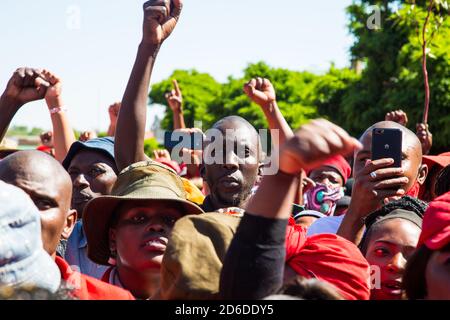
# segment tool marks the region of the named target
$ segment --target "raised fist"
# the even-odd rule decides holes
[[[160,159],[168,161],[171,161],[171,157],[169,151],[165,149],[158,149],[153,151],[154,159]]]
[[[183,100],[181,91],[178,84],[177,80],[174,79],[173,82],[174,89],[170,92],[166,93],[165,97],[168,104],[170,108],[173,112],[181,112],[182,110],[182,102]]]
[[[151,0],[144,3],[143,8],[144,12],[143,35],[143,42],[146,44],[155,45],[159,45],[171,35],[178,21],[182,8],[182,0]]]
[[[306,171],[318,166],[331,157],[337,155],[341,155],[345,156],[362,147],[361,143],[357,140],[348,135],[346,131],[330,122],[323,119],[315,120],[303,126],[295,133],[294,137],[287,141],[280,149],[279,162],[279,166],[280,170],[286,173],[296,175],[300,174],[302,169]]]
[[[49,108],[57,107],[61,107],[60,99],[62,91],[62,83],[60,79],[48,70],[44,69],[43,71],[42,69],[42,74],[45,80],[49,83],[49,87],[48,87],[45,95],[45,99],[47,104]]]
[[[429,130],[428,124],[420,123],[416,125],[416,134],[421,143],[423,155],[427,155],[430,151],[432,146],[433,138],[431,133]]]
[[[29,102],[42,99],[45,97],[47,89],[50,85],[44,78],[45,78],[41,70],[29,68],[19,68],[14,73],[8,83],[3,95],[7,99],[14,103],[18,108]]]
[[[408,118],[406,113],[402,110],[395,110],[397,111],[392,111],[387,113],[385,117],[385,121],[392,121],[400,124],[404,126],[406,126],[408,122]]]
[[[276,94],[274,88],[272,84],[269,80],[258,77],[250,80],[249,82],[244,85],[244,91],[249,98],[254,102],[264,108],[269,108],[270,104],[276,101]]]
[[[97,134],[93,131],[85,131],[80,134],[79,141],[84,142],[97,138]]]
[[[41,133],[40,138],[42,145],[46,146],[47,147],[53,148],[54,146],[53,137],[53,133],[52,131],[49,131]]]
[[[110,116],[110,121],[113,125],[114,124],[118,121],[117,120],[121,106],[121,102],[117,102],[109,106],[108,110],[109,118]]]

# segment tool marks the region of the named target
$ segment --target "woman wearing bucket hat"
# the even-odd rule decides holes
[[[160,286],[160,268],[162,260],[171,231],[175,221],[185,215],[203,213],[202,209],[187,199],[187,195],[181,178],[171,169],[159,163],[152,161],[135,163],[122,171],[118,177],[113,189],[111,195],[98,197],[88,202],[83,215],[83,223],[88,243],[88,255],[91,260],[98,264],[111,266],[101,278],[106,282],[125,288],[130,291],[136,298],[143,299],[154,297]]]

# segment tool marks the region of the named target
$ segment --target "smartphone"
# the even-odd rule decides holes
[[[176,147],[179,149],[186,148],[192,150],[203,150],[203,134],[199,132],[191,133],[166,131],[164,139],[164,145],[166,149],[171,150]]]
[[[372,160],[382,159],[386,158],[390,158],[394,159],[394,163],[393,167],[401,167],[402,159],[402,131],[399,129],[374,128],[372,132]]]

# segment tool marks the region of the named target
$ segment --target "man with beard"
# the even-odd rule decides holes
[[[74,230],[68,241],[65,255],[65,259],[72,265],[76,265],[82,273],[89,275],[99,280],[106,270],[106,268],[91,261],[87,255],[87,240],[83,228],[81,218],[86,204],[91,200],[99,196],[110,194],[113,186],[117,178],[117,169],[114,159],[114,141],[111,137],[94,139],[84,142],[77,141],[71,147],[63,163],[64,168],[68,171],[72,181],[73,193],[71,204],[72,208],[77,210],[80,221],[76,223]]]

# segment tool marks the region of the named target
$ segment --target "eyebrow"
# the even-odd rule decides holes
[[[406,245],[401,244],[392,242],[391,241],[383,240],[376,240],[375,243],[382,243],[387,244],[391,246],[401,246],[406,248],[415,250],[416,248],[416,246]]]

